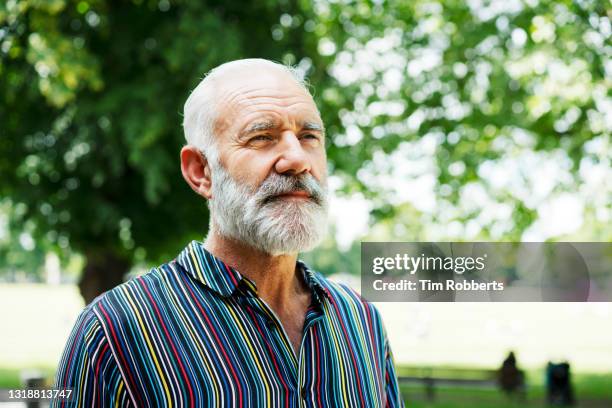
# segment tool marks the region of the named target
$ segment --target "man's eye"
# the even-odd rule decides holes
[[[259,135],[255,136],[248,140],[251,142],[266,141],[271,141],[272,139],[273,138],[269,135]]]
[[[314,140],[318,140],[320,138],[316,135],[312,134],[305,134],[300,137],[304,139]]]

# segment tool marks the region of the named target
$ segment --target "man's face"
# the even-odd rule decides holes
[[[232,84],[219,93],[215,129],[219,163],[211,163],[212,181],[211,206],[213,221],[222,234],[237,239],[273,255],[309,250],[321,240],[326,228],[327,203],[326,190],[326,160],[323,127],[319,114],[310,95],[285,73],[265,71],[252,76],[242,74],[227,81]]]
[[[225,86],[218,94],[217,112],[215,130],[220,161],[233,178],[253,187],[259,186],[270,173],[287,174],[309,173],[322,184],[326,178],[326,157],[324,143],[323,125],[317,109],[310,95],[295,82],[287,73],[264,70],[248,75],[242,72],[226,79],[230,86]]]

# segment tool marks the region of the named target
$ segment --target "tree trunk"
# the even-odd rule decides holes
[[[130,261],[108,250],[100,251],[88,251],[85,255],[87,260],[79,284],[80,292],[84,299],[86,304],[88,304],[102,293],[115,287],[123,282],[123,278],[131,266]]]

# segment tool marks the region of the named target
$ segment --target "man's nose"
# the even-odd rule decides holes
[[[287,173],[293,175],[300,174],[304,172],[309,172],[311,168],[310,162],[308,156],[296,134],[292,132],[284,132],[281,138],[281,142],[279,146],[281,150],[281,154],[275,165],[275,169],[278,174],[283,174]]]

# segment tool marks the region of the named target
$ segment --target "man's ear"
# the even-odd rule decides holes
[[[199,149],[195,147],[187,145],[182,148],[180,153],[181,169],[183,177],[189,186],[198,194],[207,199],[212,199],[212,183],[209,162]]]

